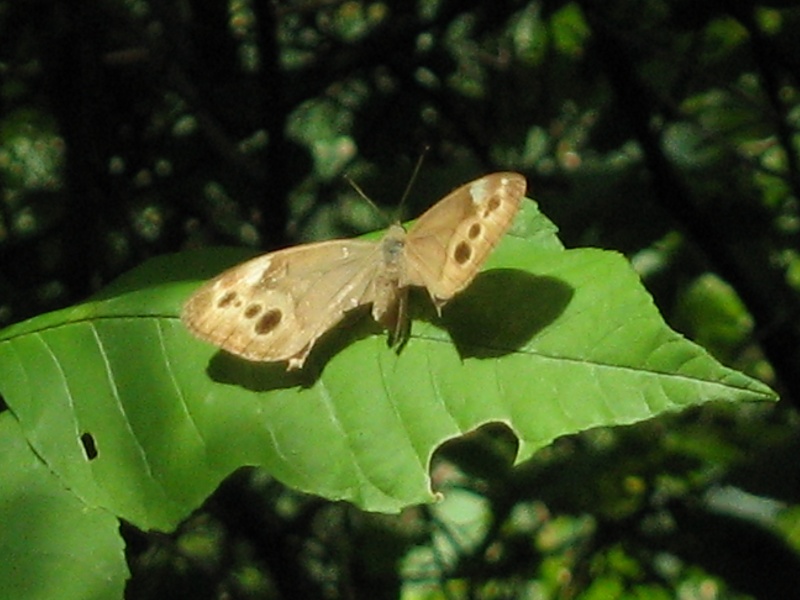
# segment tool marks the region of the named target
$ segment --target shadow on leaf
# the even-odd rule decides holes
[[[516,351],[562,314],[574,294],[573,288],[560,279],[532,275],[524,271],[509,269],[495,269],[481,274],[466,291],[451,302],[444,311],[442,320],[462,358],[473,357],[480,358],[499,357]]]
[[[561,314],[573,295],[572,289],[560,280],[550,277],[537,277],[523,271],[508,269],[496,269],[479,275],[469,288],[448,304],[441,320],[437,317],[429,300],[416,293],[411,303],[419,310],[412,310],[412,317],[423,319],[448,330],[461,356],[485,358],[501,356],[515,351]],[[320,338],[302,369],[295,371],[286,371],[286,362],[264,363],[248,361],[222,351],[217,352],[210,361],[207,370],[210,377],[219,383],[240,386],[255,392],[259,392],[296,387],[310,387],[316,383],[328,362],[345,348],[367,337],[386,334],[369,316],[369,307],[364,306],[348,313],[343,321]],[[422,309],[419,300],[425,302]]]
[[[220,350],[210,360],[207,371],[211,378],[219,383],[241,386],[251,391],[260,392],[297,387],[310,387],[316,383],[325,367],[331,358],[350,345],[369,336],[382,334],[382,328],[368,316],[369,307],[364,306],[347,313],[342,321],[319,338],[302,369],[293,371],[286,371],[287,362],[261,362],[249,361]]]

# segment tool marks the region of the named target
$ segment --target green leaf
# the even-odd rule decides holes
[[[0,490],[0,521],[3,525],[0,535],[0,589],[5,598],[24,598],[28,600],[121,598],[128,574],[116,517],[103,509],[90,506],[61,483],[46,467],[27,444],[18,423],[10,412],[0,413],[0,470],[3,480]]]
[[[388,512],[434,499],[427,470],[433,451],[444,442],[488,422],[505,422],[520,439],[519,461],[558,437],[597,426],[630,423],[711,400],[770,400],[776,397],[769,387],[717,363],[704,350],[667,328],[626,260],[616,253],[592,249],[563,250],[551,224],[529,202],[514,233],[505,237],[478,278],[437,317],[422,292],[412,297],[413,334],[399,355],[387,347],[386,336],[365,315],[355,315],[320,341],[302,372],[286,373],[282,364],[254,364],[226,355],[188,335],[177,317],[181,303],[199,280],[222,267],[211,263],[209,252],[162,257],[134,272],[93,301],[19,324],[0,332],[0,391],[17,417],[31,446],[53,472],[90,506],[101,506],[144,529],[172,529],[231,472],[242,465],[260,465],[287,485],[332,499],[347,499],[365,509]]]

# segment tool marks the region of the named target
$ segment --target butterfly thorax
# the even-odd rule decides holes
[[[406,262],[405,258],[406,230],[399,224],[392,224],[381,242],[382,260],[374,281],[374,298],[372,310],[373,318],[391,331],[397,328],[398,304],[403,302],[404,292],[400,289],[404,286]]]

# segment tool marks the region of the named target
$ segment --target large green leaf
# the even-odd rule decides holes
[[[28,446],[17,422],[9,412],[0,414],[0,467],[3,483],[0,487],[0,553],[0,596],[27,600],[76,599],[85,600],[121,597],[128,574],[116,516],[101,508],[87,506],[86,502],[64,487]]]
[[[143,528],[170,529],[196,507],[226,475],[242,465],[260,465],[288,485],[333,499],[347,499],[368,510],[395,511],[407,505],[432,500],[428,470],[431,455],[441,443],[490,421],[506,423],[520,439],[520,461],[557,437],[596,426],[629,423],[713,399],[752,400],[775,399],[769,387],[717,363],[705,351],[668,328],[622,255],[594,249],[563,250],[550,223],[529,202],[513,232],[498,246],[484,273],[437,318],[422,293],[414,297],[412,335],[399,355],[387,347],[385,335],[367,318],[352,318],[321,341],[302,373],[285,373],[283,365],[247,363],[191,338],[176,317],[181,303],[198,282],[199,272],[205,277],[234,261],[229,253],[221,259],[208,252],[161,258],[124,278],[96,300],[8,328],[0,336],[0,391],[16,416],[31,446],[53,472],[88,505],[103,507]]]

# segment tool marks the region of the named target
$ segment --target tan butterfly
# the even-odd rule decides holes
[[[229,269],[204,285],[189,298],[182,311],[182,320],[192,333],[230,353],[255,361],[288,361],[287,370],[301,368],[317,340],[344,318],[345,313],[362,305],[372,305],[372,317],[396,336],[403,328],[409,286],[425,287],[438,312],[455,295],[469,285],[492,249],[511,224],[526,190],[525,178],[518,173],[502,172],[488,175],[460,187],[446,196],[422,215],[407,233],[401,224],[391,225],[380,242],[352,239],[327,241],[302,245],[266,254]]]

